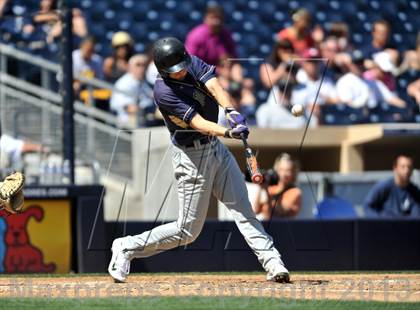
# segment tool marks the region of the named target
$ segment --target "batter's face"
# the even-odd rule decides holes
[[[185,77],[187,73],[187,69],[183,69],[183,70],[177,72],[171,73],[169,75],[170,78],[177,80],[183,80]]]

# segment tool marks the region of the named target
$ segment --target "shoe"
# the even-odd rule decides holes
[[[288,270],[286,269],[284,265],[280,264],[277,264],[271,272],[270,270],[267,274],[267,280],[269,281],[281,283],[290,283],[290,278]]]
[[[112,252],[112,257],[108,269],[109,273],[116,283],[124,283],[129,273],[130,267],[130,260],[126,258],[126,256],[123,251],[123,247],[122,243],[124,238],[119,238],[114,240],[111,248]]]

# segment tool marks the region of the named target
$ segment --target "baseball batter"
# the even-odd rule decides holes
[[[266,233],[262,225],[256,218],[249,201],[244,178],[234,157],[216,137],[221,136],[228,138],[241,139],[241,135],[247,137],[249,133],[244,117],[232,108],[229,96],[220,85],[215,75],[215,67],[207,64],[198,58],[187,53],[183,44],[175,38],[168,37],[159,40],[154,44],[153,55],[155,64],[159,72],[154,88],[155,103],[164,117],[165,123],[170,132],[173,145],[172,160],[178,188],[179,206],[179,220],[156,227],[139,235],[115,239],[112,245],[112,257],[108,269],[109,273],[116,282],[124,282],[129,274],[130,261],[134,258],[142,258],[157,254],[163,251],[193,242],[201,232],[206,216],[211,194],[226,205],[230,210],[240,231],[267,273],[267,280],[279,282],[289,282],[289,274],[282,261],[279,253],[273,244],[272,238]],[[231,128],[226,128],[218,125],[218,104],[224,109]]]

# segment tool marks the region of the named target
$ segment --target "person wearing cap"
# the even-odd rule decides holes
[[[119,31],[114,34],[111,42],[113,50],[112,55],[104,60],[103,69],[105,79],[111,83],[115,82],[128,71],[129,64],[128,63],[130,58],[133,54],[133,41],[131,37],[128,33],[123,31]]]
[[[292,14],[293,25],[289,27],[282,30],[278,33],[278,40],[288,40],[292,43],[294,50],[297,54],[302,54],[306,50],[310,48],[315,47],[315,42],[312,36],[311,29],[311,16],[309,11],[305,9],[300,9]]]
[[[185,41],[185,46],[189,54],[196,56],[203,60],[205,62],[211,65],[218,65],[220,61],[226,58],[236,58],[237,56],[236,46],[231,33],[224,25],[224,12],[222,7],[216,3],[212,3],[207,6],[203,23],[192,29],[188,34]]]
[[[162,114],[170,134],[173,166],[179,205],[179,215],[177,220],[153,228],[140,234],[114,239],[112,246],[112,257],[107,271],[116,282],[126,282],[132,260],[136,258],[145,258],[174,248],[192,243],[199,236],[204,224],[212,194],[229,208],[240,232],[267,273],[266,280],[278,282],[290,282],[289,274],[274,244],[272,237],[267,234],[262,224],[256,217],[249,200],[244,177],[235,159],[218,137],[241,140],[248,138],[249,130],[245,118],[233,108],[230,97],[220,84],[215,74],[215,68],[195,56],[188,54],[182,42],[172,37],[166,37],[155,42],[153,50],[153,58],[159,73],[154,86],[154,94],[155,104]],[[226,110],[229,128],[217,124],[218,118],[219,106]]]
[[[373,55],[373,67],[363,73],[363,77],[367,80],[379,80],[385,84],[390,91],[395,92],[396,90],[396,80],[394,74],[397,69],[393,63],[391,59],[391,55],[386,51],[382,51],[377,53]]]
[[[347,73],[338,79],[336,86],[339,102],[346,104],[354,108],[360,108],[364,107],[373,108],[382,102],[402,108],[406,108],[406,103],[401,99],[395,95],[379,80],[367,80],[363,78],[364,64],[363,66],[364,60],[363,53],[359,50],[355,50],[352,54],[351,61],[346,64]]]

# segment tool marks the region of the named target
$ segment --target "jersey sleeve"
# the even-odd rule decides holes
[[[160,110],[162,114],[167,114],[174,122],[174,116],[178,122],[181,121],[189,125],[193,117],[197,113],[193,106],[190,105],[179,98],[172,92],[158,93],[157,94],[155,90],[154,98],[155,96],[155,103]]]
[[[203,83],[205,83],[212,78],[216,76],[215,70],[215,66],[210,65],[206,63],[202,60],[195,56],[191,56],[192,60],[191,67],[196,79],[197,79]]]

